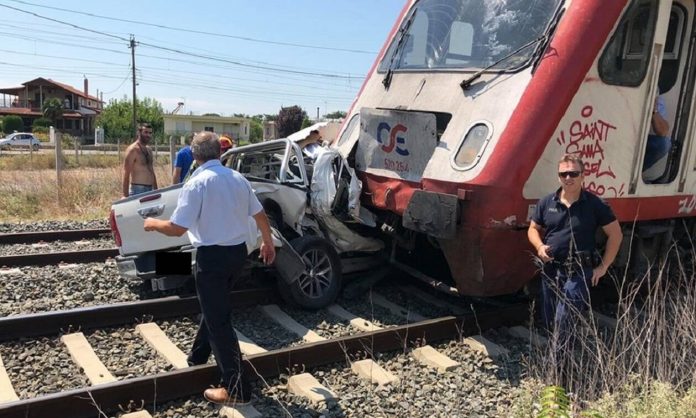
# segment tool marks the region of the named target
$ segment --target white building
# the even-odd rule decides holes
[[[239,117],[205,116],[190,115],[164,114],[164,132],[166,135],[183,136],[192,132],[208,131],[222,134],[231,135],[235,141],[248,140],[250,132],[250,119]]]

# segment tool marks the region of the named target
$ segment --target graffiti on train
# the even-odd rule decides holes
[[[679,200],[679,205],[678,214],[690,214],[696,210],[696,195],[686,196],[684,199]]]
[[[605,157],[605,144],[611,140],[612,134],[617,128],[609,122],[592,117],[594,111],[593,107],[588,105],[581,110],[579,118],[570,123],[567,129],[562,129],[556,139],[557,144],[563,148],[565,153],[578,155],[583,159],[585,167],[585,185],[586,189],[602,197],[619,197],[625,194],[626,184],[616,182],[616,175]]]

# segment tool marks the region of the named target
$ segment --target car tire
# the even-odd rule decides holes
[[[37,152],[39,151],[40,147],[38,144],[34,144],[33,146],[32,144],[33,151]]]
[[[332,245],[326,240],[317,236],[302,236],[291,241],[290,244],[304,260],[308,267],[291,285],[280,279],[279,284],[281,294],[288,303],[308,309],[319,309],[327,306],[334,302],[340,292],[342,278],[340,257]]]

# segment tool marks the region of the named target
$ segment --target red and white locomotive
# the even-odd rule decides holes
[[[608,201],[624,227],[624,245],[615,264],[625,266],[656,255],[676,236],[696,233],[696,105],[695,0],[409,0],[405,6],[356,99],[334,146],[351,159],[363,181],[363,202],[378,213],[397,244],[396,258],[405,264],[437,266],[438,257],[444,261],[439,267],[448,271],[461,295],[495,295],[517,291],[533,276],[534,268],[526,235],[529,218],[538,199],[559,187],[555,176],[558,158],[565,153],[579,153],[585,161],[585,187]],[[647,182],[642,172],[652,115],[658,93],[666,105],[672,143],[661,162],[660,175]]]

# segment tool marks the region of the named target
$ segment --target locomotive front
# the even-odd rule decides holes
[[[555,126],[519,129],[519,118],[538,119],[548,112],[545,103],[526,100],[532,83],[536,82],[535,93],[538,97],[553,96],[553,83],[543,88],[535,80],[538,69],[559,64],[550,55],[554,34],[569,14],[563,0],[418,0],[407,4],[360,92],[335,144],[344,155],[350,157],[364,184],[364,203],[380,214],[380,219],[395,242],[394,261],[415,267],[425,274],[439,277],[450,276],[460,293],[471,295],[493,295],[515,292],[533,276],[533,265],[525,254],[528,250],[525,231],[529,207],[522,195],[523,184],[533,169],[533,162],[521,160],[532,149],[541,150],[550,137]],[[565,92],[569,102],[573,92]]]

